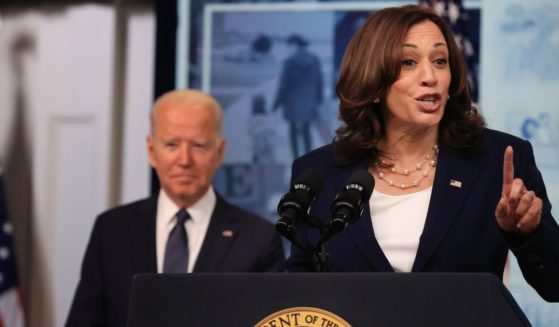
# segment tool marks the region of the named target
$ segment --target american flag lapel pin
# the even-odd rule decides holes
[[[227,237],[229,238],[233,237],[234,234],[232,230],[224,230],[222,231],[222,235],[223,237]]]
[[[462,182],[460,181],[451,179],[450,182],[450,186],[456,187],[457,188],[461,188],[462,186]]]

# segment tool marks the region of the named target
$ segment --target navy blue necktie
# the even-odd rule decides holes
[[[188,247],[188,239],[184,224],[184,223],[190,216],[185,209],[180,209],[176,215],[176,223],[170,233],[166,244],[163,268],[163,273],[182,273],[187,272],[187,268],[189,252]]]

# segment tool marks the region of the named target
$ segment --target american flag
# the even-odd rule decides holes
[[[462,182],[460,181],[451,179],[450,181],[450,185],[457,188],[461,188],[462,186]]]
[[[19,290],[17,278],[16,263],[14,255],[12,237],[12,228],[7,216],[7,208],[2,175],[0,173],[0,327],[21,327],[25,326],[20,290]]]
[[[473,32],[479,32],[479,26],[476,26],[475,31],[471,29],[470,18],[470,13],[463,7],[462,0],[420,0],[420,4],[432,8],[439,16],[443,17],[452,28],[455,36],[455,39],[469,68],[469,72],[468,76],[474,102],[478,102],[478,66],[479,60],[476,49],[478,43],[473,40],[479,40],[479,36]]]

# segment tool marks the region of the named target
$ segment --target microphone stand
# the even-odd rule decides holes
[[[328,256],[327,248],[328,244],[327,242],[323,242],[319,244],[318,243],[313,255],[313,257],[314,267],[316,272],[327,272],[329,271],[327,263],[329,254]]]
[[[288,221],[280,219],[276,224],[276,229],[279,233],[281,235],[287,239],[295,246],[302,251],[307,255],[315,255],[315,249],[309,245],[300,241],[297,236],[294,228],[293,224]],[[305,215],[303,220],[308,226],[312,228],[319,229],[322,235],[324,231],[325,225],[321,220],[316,217],[312,215]]]
[[[289,223],[280,220],[276,225],[276,228],[280,234],[287,238],[294,245],[308,255],[312,255],[313,261],[313,267],[315,272],[329,272],[328,264],[327,264],[329,256],[328,251],[328,242],[331,237],[343,229],[345,225],[342,220],[334,219],[326,224],[322,220],[315,216],[311,215],[306,215],[303,221],[311,228],[318,229],[320,232],[319,240],[314,248],[306,244],[304,244],[298,239],[293,225]]]
[[[327,242],[320,242],[326,229],[327,224],[315,216],[311,215],[307,216],[305,221],[309,227],[314,228],[319,230],[321,235],[319,242],[314,248],[312,252],[313,257],[314,269],[317,272],[325,272],[329,271],[327,264],[328,258],[327,246]]]
[[[329,257],[328,250],[328,242],[332,236],[338,233],[344,229],[347,225],[344,220],[339,217],[335,217],[327,224],[323,224],[321,230],[321,234],[314,251],[313,259],[315,266],[315,272],[328,272],[329,270],[327,265],[328,257]]]

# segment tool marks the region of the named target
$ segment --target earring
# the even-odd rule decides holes
[[[379,100],[381,99],[377,98],[376,99],[375,98],[373,102],[377,104],[381,101]]]

